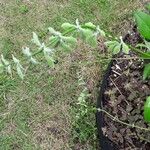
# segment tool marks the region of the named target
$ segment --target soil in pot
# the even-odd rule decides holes
[[[128,55],[118,55],[119,59],[114,60],[111,68],[111,72],[108,78],[108,85],[104,93],[103,108],[105,110],[113,116],[114,116],[114,120],[104,113],[104,126],[102,129],[104,137],[105,136],[110,140],[117,146],[119,150],[150,150],[150,131],[147,131],[136,128],[132,128],[121,123],[116,122],[115,119],[116,118],[125,123],[138,126],[142,128],[149,128],[150,124],[144,122],[143,113],[143,108],[146,97],[150,95],[150,80],[143,81],[143,72],[144,64],[143,60],[137,59],[126,60],[130,57],[137,57],[132,53]],[[133,45],[139,42],[141,39],[135,29],[131,35],[126,35],[125,41]]]

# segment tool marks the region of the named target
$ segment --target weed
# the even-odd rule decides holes
[[[73,124],[73,128],[72,133],[73,141],[76,143],[86,143],[87,141],[91,141],[94,145],[93,144],[93,149],[96,149],[96,131],[96,127],[92,125],[94,124],[93,115],[95,111],[95,107],[91,105],[89,101],[90,97],[90,95],[85,83],[82,76],[78,74],[78,86],[83,88],[80,94],[79,95],[77,102],[75,107],[71,110],[73,114],[73,116],[76,116],[72,119],[74,120]],[[92,138],[92,142],[91,140]]]
[[[29,8],[25,5],[21,5],[19,8],[19,12],[22,14],[25,14],[29,12]]]

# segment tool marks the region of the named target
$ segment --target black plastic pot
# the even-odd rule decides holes
[[[101,150],[119,150],[119,148],[117,148],[117,146],[105,136],[103,134],[102,129],[105,125],[104,121],[104,117],[103,112],[97,112],[96,115],[96,122],[98,130],[98,136]],[[97,102],[97,108],[101,108],[101,109],[103,108],[103,104],[105,104],[105,100],[104,93],[108,85],[108,79],[111,72],[111,68],[113,64],[113,61],[111,61],[108,66],[102,81],[101,87],[99,95]]]
[[[111,141],[105,136],[103,135],[102,128],[105,127],[104,116],[103,112],[98,112],[97,110],[96,117],[96,122],[98,130],[99,143],[100,143],[101,150],[119,150],[118,146]],[[113,59],[109,64],[103,77],[101,87],[99,94],[99,96],[97,100],[97,108],[98,108],[102,109],[104,104],[106,104],[107,103],[105,99],[104,93],[106,90],[108,86],[108,79],[111,73],[111,68],[113,65]],[[123,39],[123,41],[128,43],[132,45],[132,44],[135,45],[133,44],[137,43],[135,44],[140,43],[143,41],[138,32],[137,33],[137,29],[135,25],[132,30],[133,30],[134,34],[133,35],[127,34]],[[133,38],[131,37],[129,36],[133,36]],[[115,55],[114,58],[116,57]]]

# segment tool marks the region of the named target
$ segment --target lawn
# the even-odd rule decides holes
[[[27,74],[22,82],[14,72],[12,77],[5,75],[0,75],[0,150],[49,150],[67,150],[71,149],[76,150],[92,150],[97,149],[98,144],[95,123],[95,115],[93,109],[96,103],[98,88],[103,72],[108,62],[103,62],[99,61],[103,54],[102,55],[103,48],[101,42],[98,48],[94,49],[91,48],[87,45],[79,42],[78,47],[70,53],[59,52],[57,55],[58,62],[53,70],[44,63],[39,67],[29,66],[27,70]],[[128,29],[130,29],[132,23],[131,20],[133,12],[138,8],[142,8],[144,3],[139,0],[56,0],[1,0],[0,3],[0,9],[1,13],[0,18],[0,53],[3,53],[6,58],[10,59],[12,53],[20,58],[23,57],[21,50],[22,46],[26,46],[31,45],[32,31],[36,32],[43,41],[48,35],[47,29],[51,26],[58,30],[62,30],[60,27],[62,23],[67,22],[74,23],[77,17],[81,23],[88,22],[89,21],[99,25],[107,31],[119,36],[121,35],[125,35]],[[78,103],[78,98],[85,87],[91,92],[86,102],[86,108],[82,107],[82,105]],[[86,84],[79,85],[79,79],[81,79]],[[87,111],[86,115],[81,115],[81,112]]]

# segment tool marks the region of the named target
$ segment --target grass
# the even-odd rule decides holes
[[[58,63],[53,70],[46,65],[38,67],[29,66],[28,72],[24,81],[21,81],[14,73],[12,78],[6,75],[1,75],[0,80],[0,150],[10,150],[15,149],[30,150],[37,149],[48,150],[46,149],[59,150],[78,149],[93,150],[97,148],[95,121],[95,115],[92,109],[95,106],[98,90],[97,86],[101,77],[104,68],[100,63],[96,63],[97,59],[101,58],[101,48],[96,49],[92,49],[81,42],[76,50],[69,54],[60,52],[58,55]],[[0,53],[4,53],[5,57],[9,59],[12,53],[17,56],[22,57],[21,48],[23,46],[31,45],[30,39],[34,30],[40,37],[43,41],[47,35],[47,28],[51,26],[61,30],[60,25],[64,22],[69,22],[73,23],[77,17],[82,22],[86,22],[90,21],[95,24],[99,24],[104,29],[117,35],[124,34],[130,25],[130,21],[133,11],[143,6],[139,0],[124,0],[120,1],[116,0],[55,0],[51,1],[47,0],[42,1],[34,0],[30,1],[20,0],[1,0],[0,5],[1,16],[0,17]],[[76,114],[81,112],[80,105],[77,105],[77,100],[84,87],[79,87],[77,75],[79,72],[83,78],[89,91],[91,92],[91,96],[87,100],[88,115],[83,116],[78,120],[76,120]]]

